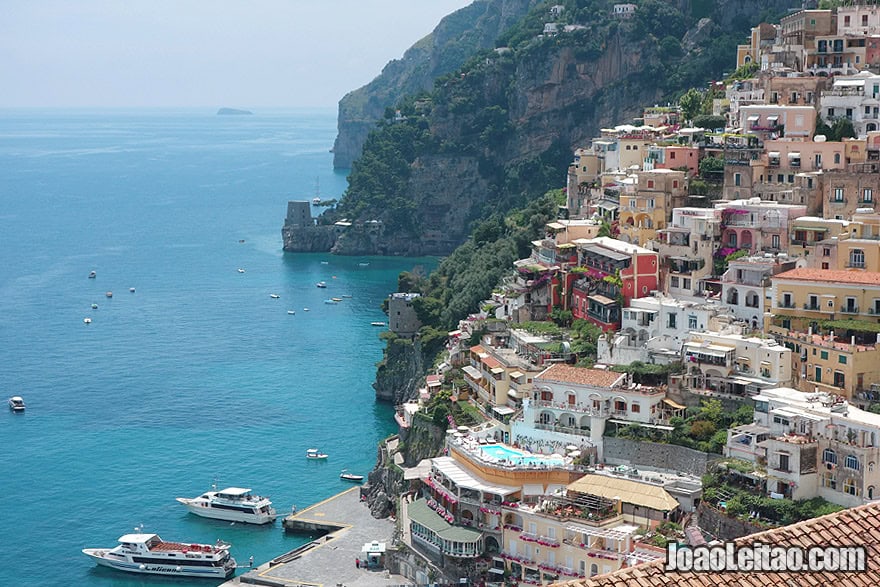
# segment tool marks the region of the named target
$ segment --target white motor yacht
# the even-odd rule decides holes
[[[235,573],[236,563],[229,553],[230,544],[219,541],[214,545],[200,544],[191,544],[163,541],[157,534],[125,534],[118,539],[119,543],[115,548],[86,548],[81,551],[99,565],[127,572],[189,577],[228,578]]]
[[[10,409],[14,412],[24,412],[26,407],[23,398],[19,396],[14,396],[9,398],[8,402]]]
[[[273,523],[277,516],[276,512],[268,498],[252,494],[252,489],[246,488],[231,487],[219,491],[215,489],[207,492],[196,498],[176,498],[177,501],[186,506],[191,513],[204,517],[230,521],[257,524]]]

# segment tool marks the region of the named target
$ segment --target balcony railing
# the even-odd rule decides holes
[[[803,305],[803,309],[813,311],[820,311],[820,307],[819,304],[816,304],[806,303]]]
[[[865,262],[863,261],[851,261],[846,264],[846,267],[851,268],[855,268],[864,269],[865,267]]]
[[[794,309],[796,306],[794,302],[792,301],[787,301],[783,300],[778,303],[778,308],[787,309]]]
[[[850,307],[844,307],[840,309],[841,314],[842,313],[849,314],[858,314],[860,309],[856,306],[852,306]]]
[[[829,200],[829,203],[833,205],[846,205],[848,201],[847,198],[833,198]]]

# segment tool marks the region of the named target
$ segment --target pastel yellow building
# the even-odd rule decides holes
[[[857,399],[875,383],[880,382],[880,353],[878,319],[880,315],[880,273],[851,270],[824,270],[808,268],[799,268],[773,276],[772,322],[767,326],[768,333],[773,334],[780,343],[792,349],[792,374],[795,387],[806,392],[823,391],[837,394],[850,399]]]
[[[666,169],[655,169],[650,171],[637,172],[637,184],[634,193],[621,193],[619,213],[620,239],[631,244],[642,245],[656,238],[657,230],[666,228],[673,209],[685,205],[687,196],[686,172]]]

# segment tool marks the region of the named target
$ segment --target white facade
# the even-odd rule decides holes
[[[598,346],[598,361],[603,364],[622,365],[636,361],[663,364],[679,360],[682,345],[693,330],[704,330],[710,327],[710,322],[713,318],[728,313],[727,308],[713,302],[698,303],[660,294],[632,300],[629,308],[623,310],[620,330],[609,341],[605,338],[600,338]]]
[[[687,371],[681,378],[683,386],[691,390],[741,397],[754,395],[764,389],[791,384],[791,356],[792,350],[779,344],[775,340],[744,336],[736,333],[718,332],[692,332],[683,345],[682,356]]]
[[[850,405],[842,397],[821,393],[805,393],[785,387],[765,390],[755,397],[755,423],[769,430],[766,447],[767,491],[796,499],[806,499],[818,496],[834,503],[850,507],[877,499],[880,488],[880,415],[863,411]]]
[[[880,130],[880,76],[864,71],[854,76],[846,77],[836,77],[830,90],[822,92],[820,113],[826,123],[831,124],[838,119],[844,118],[852,121],[854,129],[859,137],[865,137],[868,131]]]

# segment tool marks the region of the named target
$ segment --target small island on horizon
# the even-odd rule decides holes
[[[217,110],[217,115],[253,115],[253,112],[248,110],[229,108],[224,107]]]

